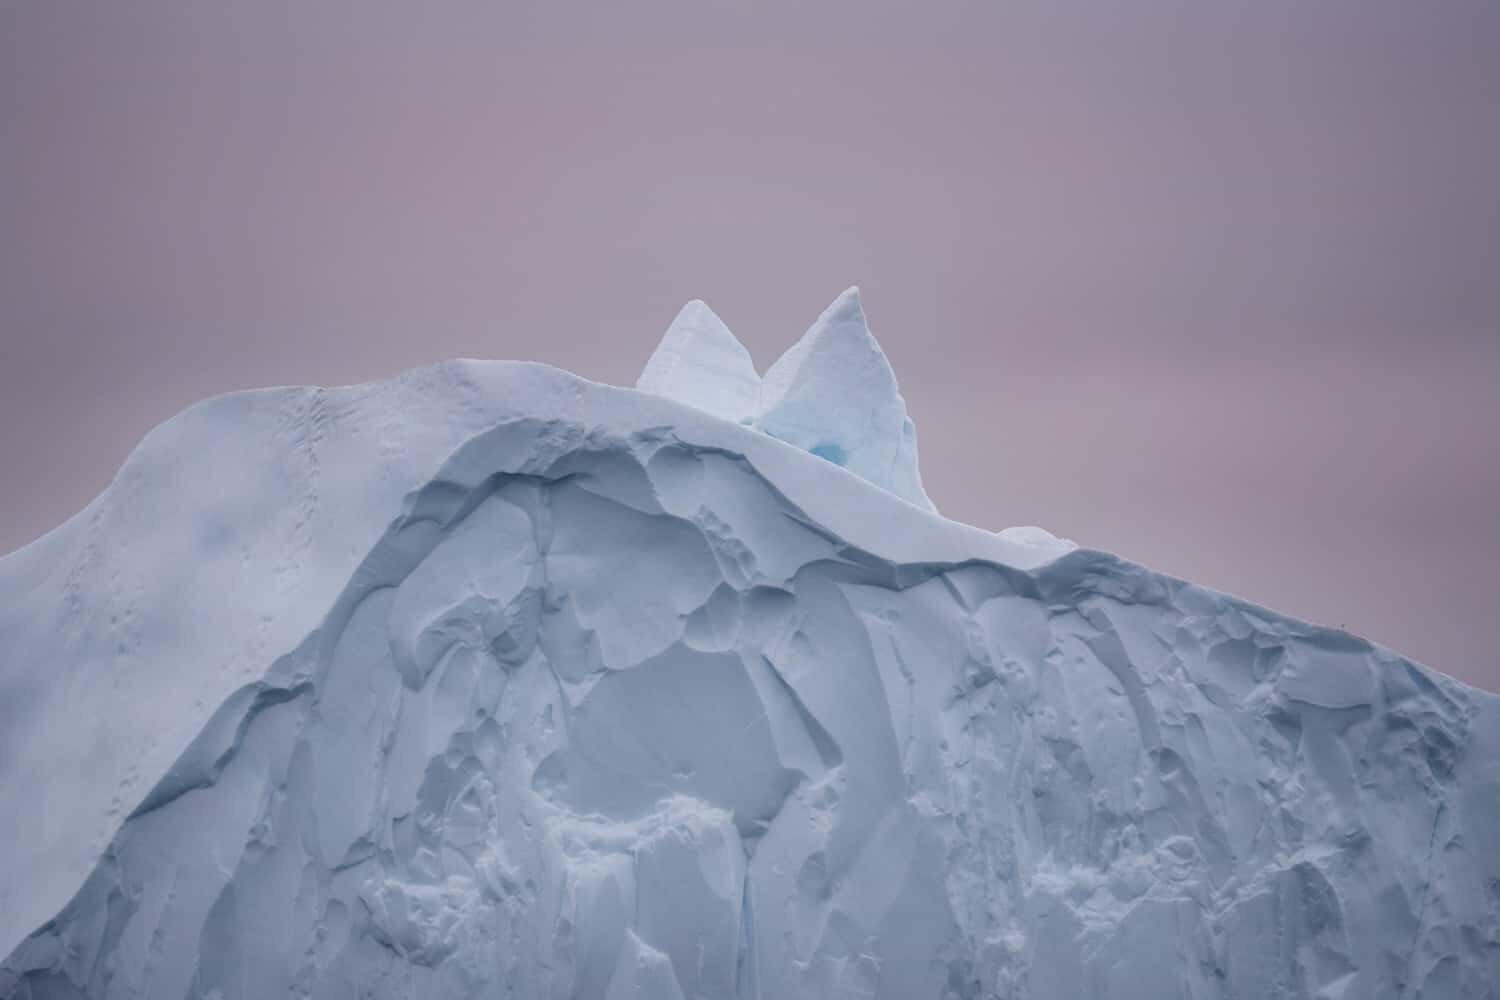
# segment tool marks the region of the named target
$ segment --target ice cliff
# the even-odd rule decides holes
[[[763,379],[725,326],[700,302],[683,309],[633,391],[529,363],[451,362],[364,387],[246,392],[201,403],[153,431],[93,505],[32,545],[0,560],[0,975],[0,998],[631,998],[1331,998],[1500,997],[1500,701],[1348,634],[1307,624],[1026,528],[993,534],[937,516],[919,485],[914,429],[853,292],[839,299]]]

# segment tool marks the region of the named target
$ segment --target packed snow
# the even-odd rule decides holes
[[[1038,527],[989,532],[942,519],[922,491],[912,421],[852,289],[762,378],[728,328],[701,302],[679,314],[634,390],[602,386],[541,365],[455,361],[366,386],[248,392],[201,403],[151,433],[91,507],[32,545],[0,560],[0,844],[0,997],[313,998],[1030,998],[1497,997],[1500,955],[1500,701],[1346,633],[1310,625],[1055,538]]]

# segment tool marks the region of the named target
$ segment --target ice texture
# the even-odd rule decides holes
[[[1500,970],[1500,701],[1342,631],[1317,627],[1029,529],[992,533],[945,520],[791,442],[654,393],[602,386],[541,365],[455,361],[363,387],[247,392],[197,405],[153,432],[89,509],[0,563],[0,983],[0,998],[735,998],[1032,999],[1497,997]],[[815,329],[773,397],[784,402],[839,379]],[[862,368],[850,382],[881,393],[871,412],[891,415],[882,375]],[[806,424],[836,427],[855,407],[839,403]],[[821,328],[855,322],[842,298]],[[846,455],[882,445],[851,430]]]

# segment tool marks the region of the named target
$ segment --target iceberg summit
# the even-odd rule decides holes
[[[1500,996],[1500,700],[1346,633],[1297,620],[1025,527],[994,533],[943,519],[921,487],[915,426],[851,288],[763,376],[721,319],[699,301],[679,313],[633,389],[604,386],[540,364],[456,360],[364,386],[247,391],[202,402],[150,432],[104,492],[78,515],[0,564],[0,998],[193,1000],[463,998],[566,1000],[1493,998]]]

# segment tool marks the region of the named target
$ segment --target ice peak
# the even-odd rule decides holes
[[[821,314],[800,340],[785,352],[766,374],[761,396],[763,407],[784,395],[790,381],[800,369],[803,361],[812,352],[829,352],[872,361],[877,358],[889,370],[889,363],[868,327],[857,286],[851,286],[839,295]]]
[[[868,327],[857,286],[849,287],[828,306],[800,340],[769,369],[761,385],[759,427],[766,433],[827,459],[921,507],[934,509],[920,483],[914,426],[908,415],[891,365]]]
[[[852,284],[840,294],[822,313],[819,321],[828,322],[845,321],[856,322],[862,326],[866,335],[869,333],[863,313],[859,287]]]
[[[714,311],[703,300],[692,300],[680,310],[650,358],[637,382],[637,389],[670,398],[734,422],[747,422],[756,415],[761,382],[749,353]]]

